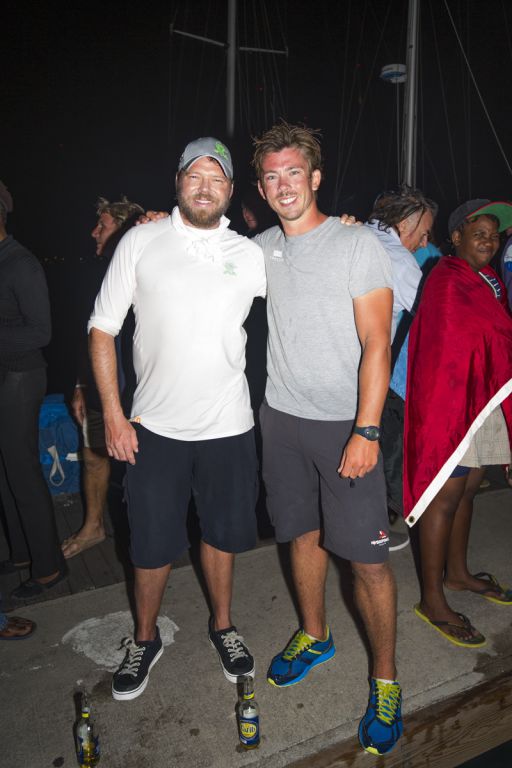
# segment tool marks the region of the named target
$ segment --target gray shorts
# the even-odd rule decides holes
[[[351,487],[349,479],[340,478],[337,472],[343,449],[352,432],[353,421],[319,421],[300,418],[276,410],[263,403],[260,412],[260,420],[263,442],[263,475],[267,496],[267,508],[278,542],[287,542],[310,531],[322,530],[322,544],[326,549],[350,561],[370,564],[387,562],[389,542],[385,483],[381,455],[375,469],[364,477],[356,479]]]
[[[105,434],[105,426],[102,414],[101,412],[91,409],[87,409],[86,415],[83,422],[82,427],[83,439],[84,447],[92,449],[106,449]]]

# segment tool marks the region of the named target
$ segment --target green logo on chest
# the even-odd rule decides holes
[[[224,262],[224,274],[235,276],[237,275],[236,270],[236,265],[231,262]]]

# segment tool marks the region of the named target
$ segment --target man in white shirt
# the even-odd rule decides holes
[[[144,692],[151,668],[163,651],[156,621],[171,565],[187,548],[186,516],[190,495],[194,496],[202,531],[201,558],[212,609],[209,625],[209,640],[218,652],[226,678],[235,683],[241,675],[254,675],[254,662],[230,618],[234,554],[254,547],[256,536],[255,505],[258,492],[257,464],[253,431],[253,417],[245,373],[245,332],[242,326],[255,297],[265,295],[266,283],[262,251],[255,243],[229,230],[225,215],[233,190],[233,167],[228,149],[211,136],[189,143],[180,159],[176,180],[178,204],[169,218],[130,231],[121,241],[113,257],[89,322],[92,363],[102,401],[108,454],[127,463],[126,487],[131,535],[131,556],[135,567],[136,639],[127,641],[127,656],[112,680],[113,697],[119,700],[133,699]],[[136,318],[133,354],[137,383],[130,421],[123,416],[117,385],[114,339],[131,304]]]

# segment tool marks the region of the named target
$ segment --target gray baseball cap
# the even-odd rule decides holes
[[[487,199],[473,199],[462,204],[454,211],[450,215],[448,223],[449,236],[467,219],[480,215],[489,214],[496,216],[499,221],[498,231],[501,232],[512,225],[512,205],[504,201],[500,201],[494,202]]]
[[[193,141],[188,144],[180,158],[178,166],[178,171],[189,168],[195,161],[203,157],[209,157],[215,159],[221,166],[226,177],[232,180],[233,176],[233,166],[230,152],[224,144],[215,138],[211,137],[204,137]]]
[[[0,179],[0,204],[5,210],[7,214],[13,211],[13,202],[12,197],[4,183]]]

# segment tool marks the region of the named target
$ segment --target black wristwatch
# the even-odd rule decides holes
[[[379,440],[380,436],[380,427],[371,425],[363,427],[359,426],[355,426],[353,429],[353,433],[362,436],[368,440],[375,441]]]

